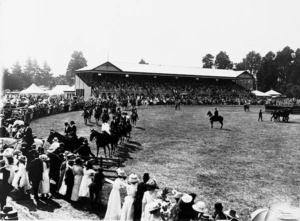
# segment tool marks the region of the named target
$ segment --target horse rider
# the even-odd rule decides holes
[[[102,125],[101,128],[102,133],[106,135],[107,137],[111,135],[110,129],[110,125],[108,124],[106,120],[104,120]]]
[[[32,128],[31,130],[30,126],[28,122],[25,122],[24,125],[25,128],[24,129],[22,139],[23,137],[23,141],[27,143],[27,148],[30,148],[33,143],[34,143],[34,139],[32,133]]]
[[[77,132],[76,134],[77,130],[77,129],[74,121],[70,121],[70,125],[71,129],[70,134],[71,138],[73,138],[77,139]]]
[[[216,107],[215,109],[214,116],[217,117],[218,117],[218,111]]]

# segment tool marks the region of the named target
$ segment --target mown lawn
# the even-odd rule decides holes
[[[259,109],[264,107],[251,107],[250,112],[244,112],[243,107],[218,106],[219,112],[224,118],[224,129],[220,131],[218,122],[214,124],[215,128],[211,129],[209,121],[206,115],[208,110],[214,111],[215,106],[182,106],[180,111],[175,111],[174,107],[159,106],[155,107],[146,107],[138,110],[140,120],[132,133],[132,141],[119,149],[118,156],[124,160],[124,168],[127,173],[134,172],[142,176],[146,171],[155,176],[160,187],[171,187],[181,191],[197,193],[197,199],[205,202],[212,213],[214,204],[218,201],[224,204],[225,209],[235,209],[242,216],[241,220],[249,220],[249,214],[257,208],[268,206],[273,203],[286,202],[299,206],[300,201],[299,197],[300,169],[298,162],[300,158],[300,115],[290,115],[290,123],[278,123],[270,122],[270,114],[263,113],[264,122],[257,122]],[[40,137],[47,137],[50,128],[63,132],[64,122],[73,120],[77,123],[78,136],[89,137],[89,129],[93,128],[100,131],[100,127],[93,124],[85,126],[80,112],[70,112],[37,120],[31,123],[34,132]],[[104,188],[108,190],[105,196],[105,200],[108,196],[109,188]],[[95,153],[95,145],[91,144]]]

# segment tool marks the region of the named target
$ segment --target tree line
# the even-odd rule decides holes
[[[203,68],[231,69],[236,70],[248,70],[257,80],[258,86],[257,90],[266,91],[272,89],[276,90],[290,97],[295,97],[300,98],[300,49],[294,50],[287,46],[282,50],[275,53],[271,51],[269,52],[263,57],[258,53],[254,51],[250,51],[240,63],[233,63],[225,51],[220,51],[215,57],[211,54],[205,55],[202,60]],[[82,51],[74,51],[68,64],[65,74],[54,77],[50,67],[45,60],[41,67],[35,59],[28,58],[24,66],[22,68],[18,61],[12,66],[11,70],[7,69],[7,68],[3,70],[3,75],[4,89],[17,90],[21,90],[26,88],[32,84],[33,82],[38,85],[44,85],[52,87],[59,84],[65,84],[74,85],[75,77],[74,71],[87,66],[87,61],[84,57]],[[142,58],[139,64],[148,64]]]
[[[65,75],[62,74],[58,76],[54,77],[51,68],[45,60],[40,67],[36,59],[32,59],[29,57],[26,61],[24,66],[22,67],[18,61],[10,69],[6,68],[3,71],[3,88],[11,90],[11,91],[16,90],[22,90],[29,87],[33,83],[39,86],[43,85],[52,88],[56,85],[73,85],[75,80],[75,76],[74,71],[87,66],[87,62],[83,55],[82,51],[74,51],[68,64],[68,66]]]
[[[212,54],[205,55],[202,60],[203,68],[231,69],[238,70],[247,70],[256,78],[258,85],[257,89],[263,91],[267,91],[271,89],[278,91],[283,94],[285,94],[289,97],[293,97],[300,98],[300,49],[294,50],[287,46],[283,50],[279,51],[275,54],[274,52],[270,51],[263,57],[258,53],[254,51],[250,51],[241,62],[237,63],[233,63],[230,59],[226,52],[222,51],[218,53],[215,58]]]

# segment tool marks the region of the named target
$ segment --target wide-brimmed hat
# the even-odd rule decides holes
[[[54,137],[52,141],[55,142],[59,142],[59,139],[56,137]]]
[[[43,154],[38,157],[43,161],[48,161],[51,159],[45,154]]]
[[[24,155],[20,156],[18,160],[21,162],[25,163],[27,159],[26,156],[22,156]]]
[[[13,211],[13,208],[9,206],[4,206],[3,208],[3,212],[6,213],[11,212],[9,211]]]
[[[75,124],[75,122],[74,121],[70,121],[70,124]]]
[[[146,185],[153,188],[157,188],[157,184],[155,180],[153,179],[149,179],[146,184],[148,184]]]
[[[125,171],[120,168],[119,167],[116,171],[118,176],[125,177],[126,175]]]
[[[190,203],[193,199],[191,195],[187,194],[183,194],[183,196],[181,198],[184,203]]]
[[[13,155],[21,155],[22,153],[22,151],[18,150],[14,150]]]
[[[0,154],[0,156],[9,157],[13,157],[13,155],[14,149],[12,148],[7,148],[3,151],[4,152]]]
[[[136,183],[140,181],[139,180],[137,174],[130,174],[128,180],[128,182],[132,183]]]
[[[192,206],[194,210],[198,212],[203,213],[207,212],[206,206],[204,202],[203,201],[199,201]]]
[[[237,215],[235,210],[226,210],[228,211],[224,211],[224,215],[225,214],[230,217],[233,218],[239,218],[239,216]]]
[[[149,207],[149,212],[152,212],[161,208],[161,206],[159,202],[158,201],[154,201],[154,202],[149,203],[148,209]]]
[[[76,156],[72,153],[68,153],[67,156],[66,156],[68,161],[73,160],[77,159],[76,158]]]
[[[52,153],[58,148],[53,147],[55,146],[50,146],[50,147],[47,151],[48,153]]]

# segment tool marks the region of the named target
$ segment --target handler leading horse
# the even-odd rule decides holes
[[[211,125],[211,128],[213,128],[213,122],[218,121],[221,125],[221,130],[223,126],[223,117],[221,116],[214,116],[209,110],[207,114],[209,116]]]

